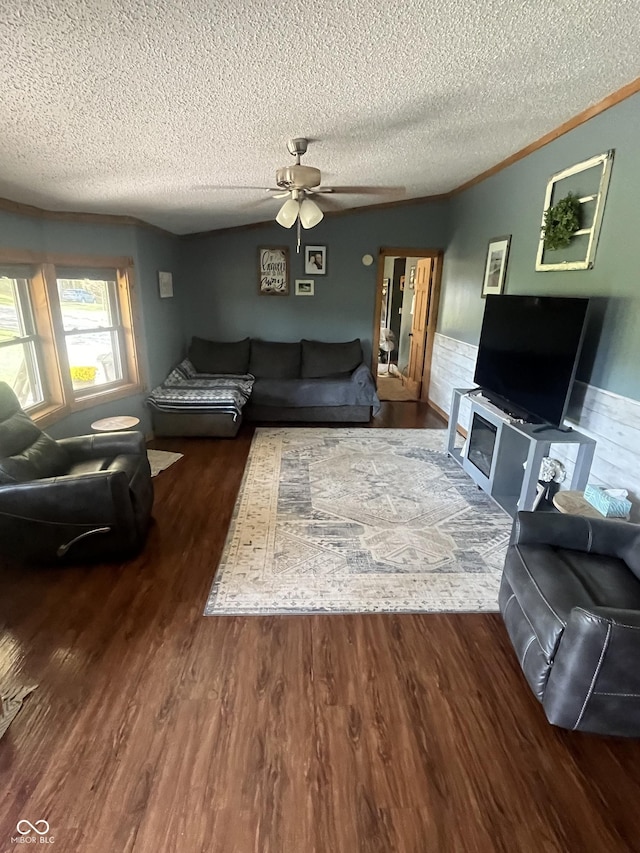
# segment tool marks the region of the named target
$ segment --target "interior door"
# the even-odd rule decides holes
[[[431,290],[433,259],[429,258],[421,258],[417,263],[415,276],[412,323],[411,327],[409,360],[405,382],[405,386],[417,399],[420,395],[427,338],[427,328]]]

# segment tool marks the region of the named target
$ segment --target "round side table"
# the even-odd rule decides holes
[[[571,490],[557,492],[553,499],[554,506],[562,513],[585,516],[592,518],[606,518],[602,514],[589,503],[584,497],[583,492]]]
[[[91,424],[91,428],[95,431],[102,432],[121,431],[133,428],[140,423],[140,419],[132,416],[115,416],[97,420]]]

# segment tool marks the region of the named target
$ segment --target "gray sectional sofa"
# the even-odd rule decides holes
[[[192,341],[188,354],[188,361],[195,371],[194,382],[201,376],[253,376],[254,380],[250,396],[240,415],[213,410],[204,403],[200,408],[191,407],[188,411],[159,411],[152,408],[155,435],[198,435],[226,437],[237,434],[243,416],[250,420],[269,422],[367,422],[380,406],[371,372],[364,362],[360,339],[336,343],[306,340],[288,343],[246,338],[235,342],[216,342],[195,337]]]

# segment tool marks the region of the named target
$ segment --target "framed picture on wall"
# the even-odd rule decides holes
[[[160,271],[158,272],[159,294],[160,298],[168,298],[173,297],[173,289],[172,272]]]
[[[295,284],[295,296],[314,296],[314,279],[296,279]]]
[[[322,275],[326,274],[327,268],[327,246],[320,246],[304,245],[304,272],[308,275]]]
[[[485,264],[484,276],[481,296],[484,298],[488,295],[499,294],[503,292],[505,281],[511,237],[511,235],[494,238],[489,242]]]
[[[259,247],[258,252],[258,263],[259,293],[265,295],[289,295],[289,252],[288,247]]]

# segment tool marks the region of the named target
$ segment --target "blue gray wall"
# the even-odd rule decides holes
[[[0,211],[0,248],[109,256],[128,256],[134,259],[137,293],[140,306],[145,345],[142,348],[142,362],[148,384],[152,386],[158,383],[182,356],[184,351],[182,304],[185,299],[183,281],[177,268],[177,252],[178,238],[144,227],[120,225],[89,224],[42,219]],[[150,431],[150,421],[144,402],[147,394],[143,393],[117,401],[109,402],[75,413],[51,426],[47,431],[56,437],[89,432],[91,422],[98,418],[121,414],[129,414],[141,418],[141,430]],[[174,299],[160,299],[158,293],[157,270],[165,270],[174,272]]]
[[[137,243],[136,258],[137,277],[142,297],[142,309],[145,329],[147,356],[147,380],[152,389],[165,378],[169,370],[184,357],[186,345],[183,314],[189,295],[185,288],[185,281],[179,266],[179,239],[145,227],[137,227],[136,232]],[[160,270],[172,272],[174,297],[159,298],[158,274]]]
[[[381,246],[445,248],[448,233],[447,206],[445,202],[431,202],[396,208],[369,211],[327,218],[311,231],[303,232],[303,242],[328,246],[327,275],[315,277],[315,296],[311,298],[294,296],[294,279],[312,277],[304,273],[303,254],[295,254],[295,229],[288,231],[275,224],[240,231],[186,238],[182,242],[182,272],[188,283],[189,299],[185,309],[185,329],[188,339],[193,335],[230,341],[248,336],[291,342],[301,338],[340,341],[361,337],[369,360],[374,318],[378,252]],[[289,246],[290,260],[290,296],[259,295],[257,269],[258,246]],[[368,252],[377,260],[369,267],[363,266],[361,259]]]
[[[478,342],[484,305],[480,295],[488,242],[494,236],[512,234],[505,293],[593,297],[593,315],[577,377],[602,388],[640,401],[640,268],[638,247],[640,228],[640,163],[638,156],[640,137],[640,95],[635,95],[451,200],[451,235],[445,255],[438,332],[474,345]],[[612,148],[616,151],[596,259],[593,270],[535,272],[535,261],[546,185],[551,174]]]

